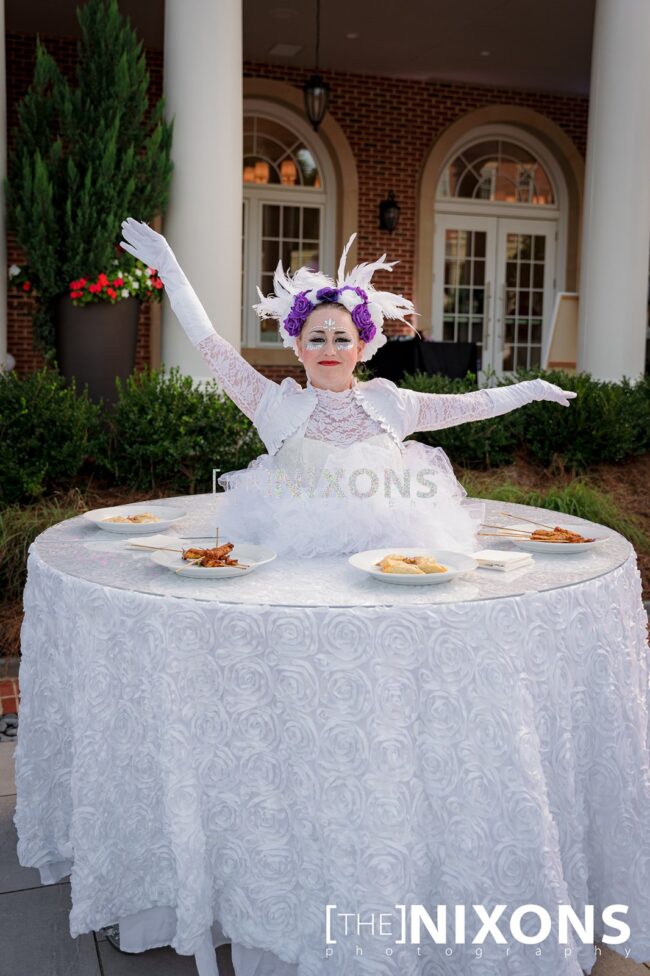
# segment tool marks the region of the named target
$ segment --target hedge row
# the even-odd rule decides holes
[[[211,491],[213,468],[222,472],[244,467],[265,449],[252,426],[235,405],[211,383],[200,386],[176,369],[138,372],[124,384],[118,384],[118,401],[112,412],[91,403],[86,395],[68,386],[56,372],[45,370],[20,378],[14,373],[0,373],[0,505],[36,500],[52,488],[67,489],[88,469],[111,483],[151,491],[164,488],[184,493]],[[521,380],[537,375],[579,394],[568,409],[550,402],[537,402],[497,418],[416,435],[418,439],[442,447],[456,463],[469,467],[501,466],[512,461],[516,452],[525,449],[533,460],[545,465],[558,461],[578,472],[596,463],[612,463],[650,450],[650,378],[634,383],[609,383],[597,381],[586,375],[572,376],[561,372],[519,373],[515,379]],[[406,378],[403,385],[430,393],[462,393],[476,389],[475,377],[458,380],[420,374]]]
[[[546,401],[538,401],[490,420],[480,421],[415,436],[427,443],[441,446],[455,462],[467,467],[499,466],[512,462],[517,451],[524,449],[532,460],[546,466],[556,461],[578,472],[598,463],[615,463],[650,450],[650,376],[632,384],[626,380],[620,383],[598,381],[586,374],[573,375],[558,371],[519,371],[513,380],[518,382],[538,376],[578,394],[569,407]],[[475,377],[470,374],[463,380],[450,380],[444,377],[417,374],[405,377],[403,385],[421,391],[433,393],[462,393],[477,389]]]

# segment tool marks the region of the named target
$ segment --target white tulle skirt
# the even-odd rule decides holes
[[[471,552],[478,548],[476,534],[483,515],[483,505],[465,501],[466,493],[455,477],[449,460],[441,448],[432,448],[413,440],[398,445],[386,433],[344,447],[297,435],[286,441],[276,456],[261,455],[245,469],[226,473],[217,480],[225,490],[220,499],[219,528],[234,540],[265,544],[280,554],[301,557],[344,554],[382,547],[417,546]]]

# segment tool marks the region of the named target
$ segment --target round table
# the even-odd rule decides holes
[[[586,904],[594,906],[596,938],[617,933],[601,916],[608,905],[626,905],[630,937],[612,948],[638,961],[650,960],[650,796],[647,625],[634,549],[610,529],[604,542],[582,555],[535,555],[533,566],[505,574],[481,568],[443,585],[408,587],[379,582],[350,567],[346,557],[275,561],[241,578],[197,581],[174,574],[78,516],[43,532],[30,548],[22,640],[20,732],[16,752],[18,854],[21,864],[39,868],[44,884],[71,875],[73,937],[120,921],[122,946],[133,950],[164,944],[196,957],[199,974],[217,973],[213,945],[231,939],[238,974],[293,971],[298,976],[471,976],[579,976],[594,965],[594,946],[570,931],[561,944],[558,919],[567,904],[583,919]],[[159,500],[184,507],[188,515],[166,534],[190,539],[213,534],[219,519],[219,495]],[[547,522],[580,522],[540,510],[489,501],[484,521],[495,522],[502,511]],[[427,928],[400,930],[425,910],[435,923],[439,905],[448,905],[448,930],[435,941]],[[479,949],[480,909],[493,914],[505,944],[490,931]],[[521,942],[539,930],[543,913],[550,917],[551,933],[536,945]],[[515,926],[516,908],[535,907]]]

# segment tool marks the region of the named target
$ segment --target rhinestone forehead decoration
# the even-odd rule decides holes
[[[336,326],[335,320],[331,318],[327,318],[323,323],[324,328],[329,331],[334,329]]]

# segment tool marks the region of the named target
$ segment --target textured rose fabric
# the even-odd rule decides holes
[[[426,606],[310,607],[232,604],[159,597],[89,583],[54,569],[32,550],[25,598],[16,820],[21,864],[42,868],[72,861],[71,934],[77,936],[149,907],[168,906],[177,915],[173,946],[184,955],[198,952],[215,918],[233,942],[266,950],[310,976],[574,976],[593,964],[593,951],[570,942],[571,956],[555,944],[555,927],[538,958],[533,947],[485,945],[484,959],[475,960],[473,946],[455,946],[452,958],[428,943],[420,958],[412,946],[396,946],[388,958],[381,939],[339,939],[334,959],[324,960],[324,905],[364,914],[392,911],[396,904],[542,905],[556,918],[556,904],[570,902],[580,915],[585,905],[629,904],[631,959],[650,960],[650,776],[648,750],[646,623],[634,553],[619,568],[587,582],[525,596]]]

